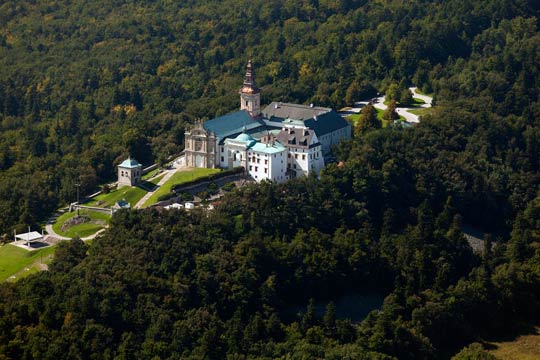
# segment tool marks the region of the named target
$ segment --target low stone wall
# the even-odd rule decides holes
[[[91,206],[86,206],[74,204],[72,208],[72,211],[76,210],[77,208],[82,209],[84,209],[99,212],[107,214],[111,214],[111,212],[112,210],[108,208],[95,207]]]
[[[143,175],[157,168],[158,166],[158,164],[154,164],[152,165],[147,167],[142,170],[142,173]]]
[[[180,186],[175,189],[175,192],[179,195],[172,198],[158,202],[153,206],[164,206],[172,204],[176,202],[182,202],[180,199],[180,193],[189,193],[195,195],[201,192],[206,190],[209,184],[214,183],[221,187],[227,183],[234,181],[243,180],[248,181],[252,179],[242,174],[232,174],[224,177],[212,180],[205,180],[195,184],[190,184],[184,187]]]

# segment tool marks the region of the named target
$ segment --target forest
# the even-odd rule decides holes
[[[329,164],[320,178],[310,177],[281,184],[263,183],[232,191],[212,213],[156,210],[118,212],[106,233],[88,245],[79,240],[59,244],[51,270],[0,287],[0,359],[446,359],[491,358],[476,346],[459,351],[469,343],[519,331],[540,321],[540,101],[540,6],[535,0],[430,0],[345,0],[159,1],[5,0],[0,5],[0,229],[0,234],[43,222],[53,210],[75,198],[75,182],[87,193],[114,177],[114,165],[129,153],[143,163],[160,162],[183,148],[183,130],[199,118],[210,118],[236,108],[245,61],[252,57],[265,104],[274,99],[338,108],[396,86],[414,85],[435,97],[437,108],[412,129],[363,127],[334,151],[341,165]],[[337,315],[336,302],[343,294],[375,292],[384,296],[383,306],[358,323]],[[461,232],[463,223],[485,231],[484,251],[474,253]],[[322,314],[314,305],[325,303]],[[292,306],[304,309],[291,315]]]

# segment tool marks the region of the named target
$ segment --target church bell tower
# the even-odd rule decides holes
[[[240,109],[248,111],[251,117],[257,117],[260,113],[260,90],[257,86],[255,82],[255,78],[251,58],[248,62],[246,69],[246,73],[242,88],[240,90],[240,97],[241,105]]]

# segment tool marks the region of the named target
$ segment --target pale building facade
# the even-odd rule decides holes
[[[129,157],[129,158],[123,161],[118,167],[118,187],[125,186],[134,186],[141,182],[142,172],[142,165],[135,160]]]
[[[322,146],[313,130],[301,125],[294,125],[288,122],[277,136],[277,140],[284,144],[287,148],[288,152],[287,157],[287,174],[288,178],[293,178],[301,176],[306,176],[312,173],[319,175],[324,166],[324,162]]]
[[[227,168],[232,168],[241,166],[245,169],[247,174],[257,181],[268,180],[276,182],[282,182],[286,180],[287,148],[278,142],[274,141],[262,142],[245,133],[242,133],[235,138],[225,140],[224,148],[227,155]]]
[[[187,167],[210,168],[215,168],[216,166],[215,156],[216,150],[216,135],[205,129],[202,122],[197,122],[195,126],[192,130],[185,133],[185,158]]]

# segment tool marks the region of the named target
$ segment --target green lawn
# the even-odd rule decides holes
[[[104,227],[103,225],[91,222],[75,225],[64,231],[61,230],[62,226],[64,222],[76,216],[77,212],[73,211],[74,212],[67,212],[59,217],[53,225],[53,229],[57,234],[68,237],[72,238],[76,236],[82,237],[86,237],[91,235],[95,233]],[[99,221],[108,222],[110,218],[110,215],[93,211],[90,211],[81,209],[80,212],[81,215],[89,216],[92,220]]]
[[[107,207],[111,207],[118,201],[124,199],[128,202],[133,206],[148,192],[144,189],[136,186],[132,187],[125,186],[112,191],[107,194],[101,194],[95,197],[85,205],[92,206]],[[151,188],[159,182],[164,175],[159,176],[151,181],[143,181],[143,186],[146,188]]]
[[[416,90],[416,93],[423,95],[430,96],[428,97],[432,97],[434,96],[434,92],[428,93],[421,91],[418,87]]]
[[[153,169],[155,170],[150,171],[142,176],[142,180],[147,180],[151,178],[157,174],[158,174],[161,169],[159,168]]]
[[[145,195],[147,191],[141,188],[137,187],[131,187],[125,186],[107,193],[108,194],[103,193],[95,197],[85,205],[92,206],[106,207],[110,207],[114,205],[117,201],[124,199],[133,205]]]
[[[376,109],[378,119],[381,120],[382,126],[384,128],[388,126],[389,124],[389,122],[388,121],[383,119],[384,110],[379,109],[375,108],[375,111]],[[353,124],[353,126],[355,126],[357,121],[358,121],[360,114],[352,114],[347,117]],[[400,120],[406,121],[405,120],[405,118],[401,116],[400,115]]]
[[[425,101],[419,98],[413,98],[413,106],[416,106],[425,104]]]
[[[433,112],[433,108],[419,108],[417,109],[409,110],[410,113],[420,116],[423,116],[431,114]]]
[[[221,170],[217,169],[196,168],[191,170],[185,171],[181,171],[177,172],[166,182],[157,190],[152,194],[148,200],[144,203],[143,207],[149,206],[157,202],[157,200],[160,196],[170,192],[173,186],[177,184],[183,183],[195,179],[215,173],[219,172]]]
[[[55,249],[54,247],[48,247],[40,250],[28,251],[9,244],[0,246],[0,282],[4,281],[11,276],[21,272],[21,274],[16,275],[18,279],[37,271],[37,267],[32,264],[39,263],[42,258],[44,263],[49,262]],[[29,268],[29,270],[25,272],[25,268]]]

